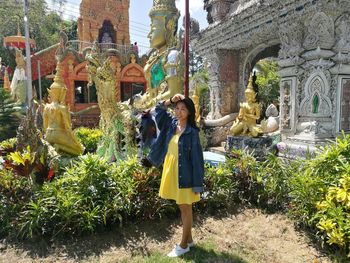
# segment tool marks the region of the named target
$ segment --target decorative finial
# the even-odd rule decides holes
[[[253,84],[253,75],[250,75],[249,81],[248,82],[247,89],[252,89],[250,90],[254,91]]]
[[[22,36],[21,33],[20,28],[19,21],[17,21],[17,36]]]
[[[150,11],[149,15],[151,16],[157,13],[169,13],[178,14],[179,12],[175,4],[175,0],[153,0],[153,5]]]

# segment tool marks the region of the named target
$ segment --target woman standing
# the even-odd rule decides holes
[[[195,122],[195,108],[191,98],[186,98],[181,94],[177,94],[168,100],[159,103],[155,109],[156,114],[155,117],[160,133],[147,158],[142,160],[145,166],[152,164],[159,167],[163,162],[163,170],[159,194],[161,198],[175,200],[180,209],[183,226],[182,238],[180,244],[175,246],[173,250],[167,255],[170,257],[176,257],[187,253],[194,244],[191,231],[193,218],[192,209],[192,203],[200,201],[200,193],[203,189],[204,165],[203,154],[199,139],[199,130]],[[167,107],[171,104],[175,104],[175,118],[167,111]]]

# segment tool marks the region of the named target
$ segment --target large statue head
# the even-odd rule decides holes
[[[153,6],[149,14],[151,21],[151,28],[150,32],[148,36],[150,40],[150,46],[153,48],[160,49],[166,47],[171,47],[176,46],[176,39],[177,25],[179,16],[179,12],[176,7],[175,0],[153,0]]]

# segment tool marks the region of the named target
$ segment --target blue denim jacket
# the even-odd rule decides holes
[[[194,192],[203,192],[204,164],[202,148],[200,144],[198,130],[186,124],[186,127],[179,139],[178,147],[179,147],[178,169],[179,173],[178,176],[179,188],[192,188]],[[176,131],[177,121],[168,111],[163,101],[157,104],[155,111],[155,118],[160,132],[155,143],[154,143],[148,156],[149,161],[154,165],[158,167],[163,163],[167,152],[169,143]]]

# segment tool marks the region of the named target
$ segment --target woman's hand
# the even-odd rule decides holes
[[[170,99],[172,103],[176,103],[181,100],[185,99],[185,96],[182,94],[176,94]]]
[[[174,96],[164,102],[165,106],[169,106],[170,105],[178,102],[179,101],[184,99],[185,97],[184,95],[180,94],[175,94]]]

